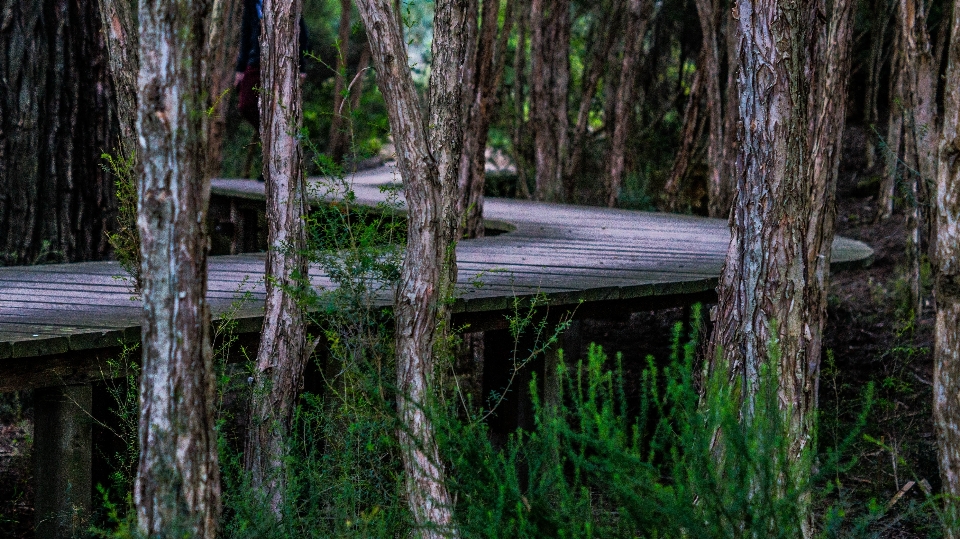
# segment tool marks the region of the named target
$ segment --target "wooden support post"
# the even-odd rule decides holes
[[[53,539],[71,537],[88,527],[87,519],[91,505],[92,409],[92,386],[88,384],[36,389],[34,393],[34,450],[35,512],[35,536],[39,539]]]

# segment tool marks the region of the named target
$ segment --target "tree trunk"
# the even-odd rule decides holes
[[[229,101],[228,91],[233,87],[235,75],[233,57],[238,45],[242,13],[242,0],[213,0],[207,46],[207,52],[211,68],[210,81],[210,96],[214,103],[210,122],[207,155],[207,177],[215,177],[220,175],[223,158],[222,154],[224,141],[226,134],[227,112]]]
[[[140,51],[138,137],[143,172],[138,187],[143,286],[143,359],[140,394],[140,454],[134,495],[140,532],[149,537],[215,538],[220,510],[220,485],[214,417],[215,390],[210,333],[210,310],[206,301],[208,240],[205,221],[211,187],[205,175],[205,141],[207,130],[208,85],[204,55],[209,4],[206,0],[140,0]]]
[[[654,15],[653,7],[650,2],[642,0],[629,0],[626,14],[628,19],[619,81],[616,91],[616,103],[614,109],[611,146],[607,161],[607,205],[615,208],[625,172],[625,161],[628,133],[632,126],[635,105],[633,92],[636,87],[637,70],[648,23]]]
[[[100,14],[103,33],[106,37],[110,71],[116,96],[120,132],[119,151],[126,156],[137,147],[136,132],[137,110],[137,75],[139,71],[139,42],[132,3],[128,0],[102,0]]]
[[[358,6],[369,37],[380,90],[385,100],[398,158],[408,210],[407,246],[395,301],[398,392],[398,409],[403,426],[399,434],[406,476],[408,504],[420,533],[426,538],[456,536],[453,520],[453,502],[446,487],[428,409],[433,399],[432,379],[435,355],[446,341],[442,328],[449,328],[449,307],[446,300],[456,280],[455,235],[457,228],[457,183],[462,140],[459,120],[463,105],[460,93],[460,77],[464,60],[465,0],[451,0],[437,3],[434,21],[433,66],[430,79],[430,110],[428,118],[424,118],[410,70],[400,25],[389,0],[358,0]]]
[[[555,202],[564,201],[563,174],[563,164],[568,152],[568,97],[570,73],[569,54],[571,26],[569,0],[532,0],[530,11],[532,32],[531,45],[531,58],[530,121],[534,136],[535,188],[534,196],[537,200]]]
[[[622,26],[622,5],[620,1],[614,0],[603,5],[598,11],[600,19],[596,24],[594,44],[590,63],[583,76],[579,107],[570,145],[570,153],[565,170],[565,195],[567,200],[573,201],[575,193],[576,177],[580,172],[584,154],[590,113],[598,86],[605,69],[611,61],[611,56]]]
[[[480,30],[474,60],[475,66],[468,71],[472,73],[471,79],[463,81],[466,89],[464,101],[468,109],[459,171],[460,213],[464,216],[463,237],[475,238],[484,236],[483,211],[485,176],[485,153],[490,126],[504,70],[504,57],[508,39],[512,30],[514,1],[506,0],[503,29],[499,28],[499,16],[501,12],[501,0],[487,1],[483,4]]]
[[[777,343],[779,392],[789,431],[790,457],[797,464],[808,462],[817,394],[833,228],[835,182],[845,110],[846,78],[848,73],[852,7],[849,1],[838,0],[829,10],[823,0],[800,1],[787,5],[771,0],[737,0],[740,69],[738,77],[742,142],[736,165],[738,194],[731,219],[732,236],[718,291],[719,300],[713,342],[719,348],[720,368],[728,368],[744,403],[744,421],[752,420],[762,366],[770,362],[770,343]],[[812,534],[809,519],[804,519],[804,536]],[[809,499],[804,499],[801,511],[809,515]]]
[[[877,207],[877,219],[881,221],[888,219],[892,216],[894,208],[894,197],[898,175],[903,138],[904,100],[906,99],[904,87],[904,49],[902,32],[898,26],[893,40],[894,44],[891,60],[890,100],[884,156],[885,169],[879,191]]]
[[[723,155],[719,183],[710,183],[712,190],[709,194],[708,216],[726,219],[730,217],[735,195],[736,162],[740,151],[739,128],[740,117],[739,100],[739,89],[736,83],[740,67],[740,58],[737,52],[739,44],[737,37],[737,22],[731,9],[725,19],[727,54],[727,79],[723,120]]]
[[[693,79],[684,114],[680,145],[669,177],[663,188],[664,198],[663,208],[667,211],[674,212],[679,209],[680,195],[682,183],[688,172],[698,147],[705,121],[700,113],[705,74],[705,70],[702,66],[704,56],[702,53]],[[713,134],[711,129],[711,138]]]
[[[703,71],[706,107],[709,117],[709,127],[707,149],[707,159],[709,168],[708,191],[708,212],[713,217],[725,217],[729,214],[731,177],[724,174],[729,171],[724,165],[725,129],[727,125],[724,121],[724,103],[721,85],[721,42],[718,34],[723,20],[719,0],[696,0],[696,4],[703,38],[702,52],[703,64],[697,66],[698,73]],[[733,56],[728,54],[729,69],[735,70]],[[733,93],[732,84],[728,84],[727,93]],[[727,32],[733,32],[732,25],[727,24]]]
[[[873,12],[870,27],[870,54],[868,62],[867,88],[864,103],[864,113],[865,123],[874,130],[879,119],[878,104],[881,79],[881,72],[884,62],[884,54],[887,30],[891,16],[890,8],[893,4],[888,0],[874,0],[872,7]],[[875,166],[876,152],[875,135],[872,133],[867,136],[866,147],[867,168],[871,169]]]
[[[960,521],[960,435],[960,319],[960,130],[960,38],[960,3],[955,0],[951,17],[943,22],[950,24],[952,35],[948,48],[944,92],[944,118],[939,149],[939,167],[936,187],[935,290],[937,309],[934,354],[934,418],[937,435],[940,467],[946,511],[945,533],[949,539],[960,538],[957,525]]]
[[[929,194],[928,182],[933,182],[937,175],[937,83],[936,78],[938,69],[934,62],[931,39],[926,27],[926,9],[922,0],[899,0],[898,18],[904,50],[903,78],[904,102],[904,160],[912,171],[908,170],[905,178],[909,192],[906,211],[907,229],[908,272],[913,310],[919,315],[922,309],[920,274],[922,255],[923,230]]]
[[[0,265],[104,259],[111,252],[105,233],[112,230],[116,211],[114,179],[101,168],[101,151],[117,145],[118,129],[106,46],[100,28],[99,2],[77,2],[65,0],[0,0]]]
[[[533,198],[529,188],[529,172],[531,168],[528,157],[529,151],[529,122],[527,121],[525,108],[526,96],[525,88],[527,81],[527,56],[526,52],[531,15],[528,0],[509,0],[517,2],[518,21],[518,37],[513,62],[514,79],[512,88],[513,112],[511,131],[512,155],[517,171],[517,195],[528,200]]]
[[[337,59],[334,88],[334,98],[331,125],[328,140],[328,153],[335,163],[342,164],[346,153],[348,138],[345,131],[348,119],[344,114],[349,114],[349,110],[345,110],[345,101],[349,96],[347,92],[347,68],[350,46],[352,0],[341,0],[340,5],[341,10],[338,33],[337,48]]]
[[[302,122],[302,108],[299,72],[299,22],[302,4],[297,0],[265,0],[263,6],[260,67],[261,81],[260,131],[264,156],[264,173],[267,199],[268,247],[266,263],[266,301],[254,383],[256,388],[251,406],[250,425],[244,454],[246,470],[251,474],[251,487],[267,502],[277,520],[282,519],[286,486],[284,460],[295,404],[303,383],[303,371],[306,359],[306,338],[304,316],[293,292],[307,276],[307,263],[304,253],[306,238],[303,221],[307,206],[302,151],[298,136]]]

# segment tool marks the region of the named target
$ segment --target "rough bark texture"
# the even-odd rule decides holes
[[[213,0],[207,46],[208,64],[211,68],[209,88],[213,106],[210,122],[207,152],[207,177],[215,177],[219,175],[222,167],[222,153],[226,129],[226,114],[230,101],[228,92],[234,85],[234,69],[233,56],[237,48],[243,7],[241,0]]]
[[[306,238],[303,220],[307,206],[302,151],[298,138],[302,119],[302,108],[299,72],[299,25],[301,6],[300,0],[265,0],[263,4],[260,69],[261,79],[260,120],[267,202],[268,248],[266,263],[266,302],[255,376],[255,393],[251,408],[250,426],[244,455],[246,469],[251,475],[251,485],[267,502],[278,519],[282,517],[285,488],[284,456],[295,404],[303,382],[303,371],[306,359],[306,338],[304,316],[292,291],[307,274],[307,263],[304,253]]]
[[[100,28],[99,2],[60,0],[0,0],[0,265],[104,259],[111,252],[105,234],[113,225],[116,209],[114,179],[101,169],[101,151],[116,146],[118,131],[106,46]]]
[[[628,133],[632,126],[634,115],[636,79],[647,26],[654,13],[650,2],[645,0],[628,0],[626,15],[628,19],[619,80],[616,91],[616,100],[614,109],[611,145],[607,161],[607,206],[612,207],[616,206],[624,176]]]
[[[736,165],[738,194],[731,219],[732,239],[718,289],[719,300],[713,342],[719,347],[720,365],[728,369],[744,400],[745,421],[751,417],[762,365],[770,360],[770,344],[775,341],[779,354],[779,392],[790,430],[792,459],[808,458],[816,403],[834,215],[833,202],[845,107],[852,11],[851,1],[838,0],[828,7],[823,0],[803,0],[790,2],[737,0],[740,71],[738,77],[741,146]]]
[[[936,224],[935,265],[937,314],[935,327],[934,374],[934,418],[938,442],[940,467],[948,519],[946,530],[947,537],[954,539],[959,537],[960,508],[957,501],[960,496],[960,130],[960,38],[960,2],[955,1],[951,18],[947,19],[953,35],[948,48],[944,96],[944,117],[939,148],[939,167],[936,188]]]
[[[143,357],[140,394],[140,454],[134,495],[140,532],[149,537],[215,538],[220,507],[220,490],[214,415],[215,390],[210,337],[210,311],[206,300],[208,239],[204,228],[211,184],[205,176],[205,151],[207,94],[204,55],[209,4],[206,0],[141,0],[139,11],[140,35],[139,109],[138,122],[139,150],[143,171],[138,187],[143,286]]]
[[[137,75],[139,71],[139,43],[133,6],[129,0],[101,0],[100,14],[103,33],[106,38],[110,71],[115,91],[117,112],[120,130],[119,149],[127,154],[137,147],[136,132],[137,110]]]
[[[534,196],[537,200],[555,202],[564,200],[563,176],[565,159],[568,151],[568,95],[570,74],[569,53],[571,26],[569,0],[531,0],[530,14],[531,38],[530,124],[534,134],[535,189]]]
[[[449,307],[445,301],[456,280],[455,235],[457,228],[457,184],[462,138],[459,113],[463,110],[460,80],[465,53],[464,44],[466,0],[451,0],[437,3],[434,21],[433,61],[430,82],[430,109],[426,119],[419,106],[419,99],[413,82],[400,26],[390,0],[359,0],[358,5],[370,42],[380,90],[386,102],[408,209],[407,247],[401,270],[401,280],[395,297],[396,339],[399,412],[403,425],[400,438],[407,484],[408,503],[422,537],[448,537],[457,535],[453,523],[453,502],[447,490],[430,419],[424,408],[432,403],[434,356],[444,343],[443,329],[449,327]]]
[[[463,236],[469,238],[483,237],[484,233],[483,216],[483,199],[485,180],[485,153],[490,125],[496,103],[497,94],[503,77],[505,51],[512,28],[514,1],[506,0],[503,29],[499,25],[499,16],[501,12],[501,0],[483,2],[481,21],[475,55],[467,55],[467,61],[473,60],[474,66],[463,71],[471,77],[464,80],[464,100],[467,110],[459,172],[459,211],[464,217]]]

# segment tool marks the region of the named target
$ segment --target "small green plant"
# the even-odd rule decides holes
[[[135,296],[139,296],[142,287],[140,243],[137,221],[137,192],[136,188],[137,158],[133,148],[121,148],[116,155],[104,153],[100,156],[104,160],[103,169],[114,176],[117,195],[118,211],[115,231],[107,233],[107,238],[118,261],[127,274]]]

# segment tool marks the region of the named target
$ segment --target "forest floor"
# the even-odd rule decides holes
[[[938,491],[939,483],[931,406],[933,308],[929,301],[918,319],[906,315],[905,230],[902,214],[882,223],[875,222],[878,167],[868,173],[862,155],[865,132],[850,127],[838,187],[837,233],[866,242],[876,250],[874,262],[869,268],[841,271],[832,276],[826,338],[827,353],[820,384],[821,425],[819,442],[821,449],[835,447],[853,430],[863,409],[867,385],[874,384],[874,398],[864,427],[845,451],[847,468],[817,483],[823,490],[820,512],[841,510],[849,519],[841,535],[905,538],[936,536],[939,532],[933,507],[923,490]],[[26,393],[22,397],[0,396],[0,537],[31,537],[33,524],[30,451],[32,432],[30,397]],[[621,321],[589,321],[582,324],[582,343],[596,342],[611,352],[622,352],[627,380],[643,368],[648,353],[662,359],[670,353],[672,326],[684,316],[681,308],[636,314]],[[888,509],[884,510],[909,480],[916,483]]]

